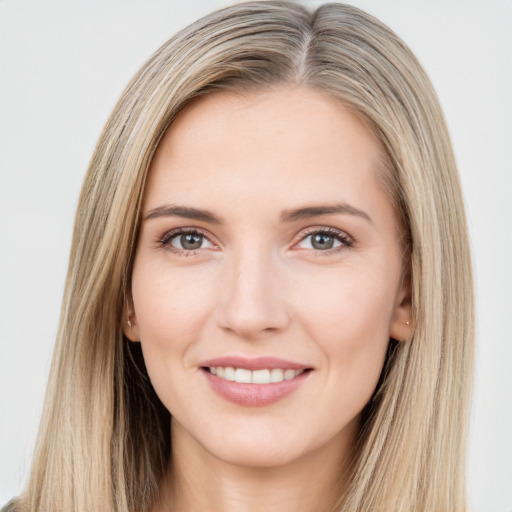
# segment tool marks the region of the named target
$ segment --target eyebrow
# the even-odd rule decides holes
[[[322,206],[312,206],[284,211],[281,215],[281,222],[293,222],[317,216],[335,214],[345,214],[360,217],[371,223],[372,223],[371,219],[367,213],[346,203]]]
[[[371,223],[371,219],[367,213],[346,203],[341,204],[318,206],[311,206],[288,210],[283,211],[280,216],[281,222],[289,223],[317,216],[337,214],[343,214],[361,217]],[[144,218],[146,220],[162,217],[179,217],[196,220],[219,225],[224,224],[221,219],[208,210],[185,206],[173,205],[163,205],[150,210]]]
[[[221,220],[211,212],[207,210],[184,206],[170,205],[164,205],[150,210],[143,220],[146,220],[161,217],[166,217],[171,216],[197,220],[215,224],[222,224]]]

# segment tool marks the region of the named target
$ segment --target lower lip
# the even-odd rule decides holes
[[[222,397],[236,404],[248,407],[260,407],[272,404],[280,400],[290,394],[303,384],[309,376],[312,371],[306,371],[290,380],[286,380],[276,383],[260,384],[238,383],[233,381],[229,381],[211,374],[207,369],[200,370],[205,376],[211,388]]]

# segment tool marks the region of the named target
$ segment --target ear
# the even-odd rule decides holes
[[[140,340],[139,328],[136,315],[132,297],[130,292],[125,303],[123,314],[122,329],[124,334],[130,341],[135,342],[139,342]]]
[[[411,340],[414,330],[412,315],[412,284],[411,273],[408,271],[403,275],[401,284],[397,294],[395,305],[390,324],[390,337],[400,342]]]

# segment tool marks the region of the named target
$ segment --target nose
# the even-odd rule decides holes
[[[218,315],[220,327],[224,330],[235,334],[243,339],[254,339],[283,331],[288,326],[290,319],[286,306],[286,299],[283,284],[283,276],[279,269],[279,265],[269,256],[257,251],[246,250],[238,256],[234,255],[226,269],[225,278],[221,284]]]

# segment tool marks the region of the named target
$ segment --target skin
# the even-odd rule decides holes
[[[363,122],[332,98],[302,87],[281,87],[257,95],[243,96],[225,92],[213,93],[189,104],[167,131],[152,161],[144,197],[142,222],[132,276],[132,298],[125,314],[133,326],[124,332],[133,342],[141,342],[147,369],[156,392],[171,414],[173,455],[157,509],[239,511],[298,511],[327,510],[353,453],[361,411],[371,397],[380,375],[390,337],[401,341],[410,335],[410,286],[404,275],[395,210],[378,179],[383,154],[379,143]],[[300,387],[278,402],[262,407],[245,407],[226,400],[210,389],[199,366],[202,360],[229,355],[250,357],[273,356],[301,363],[313,369]],[[153,213],[167,204],[206,209],[223,223]],[[353,210],[282,220],[283,212],[300,208],[348,204]],[[192,228],[200,233],[198,250],[184,249],[176,229]],[[331,248],[313,243],[312,231],[331,229]]]

